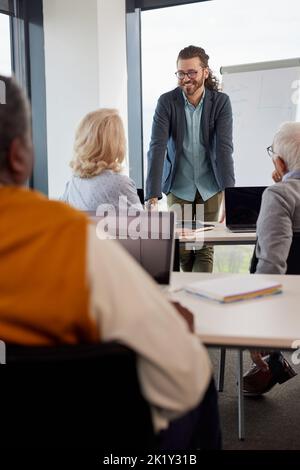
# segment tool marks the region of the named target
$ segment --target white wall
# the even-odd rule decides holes
[[[71,174],[69,164],[72,154],[74,135],[77,124],[86,113],[99,107],[114,107],[119,109],[122,117],[127,122],[126,32],[125,23],[125,0],[57,0],[44,0],[44,22],[46,77],[47,121],[49,197],[56,198],[62,194],[66,183]]]
[[[99,105],[102,107],[112,107],[118,109],[125,125],[125,129],[127,129],[127,74],[126,51],[126,0],[98,0],[98,25],[99,57]]]
[[[86,112],[97,107],[99,94],[98,87],[98,48],[97,25],[97,0],[48,0],[44,0],[44,22],[46,81],[48,159],[49,197],[59,197],[63,191],[65,184],[71,172],[68,165],[71,158],[75,127]]]

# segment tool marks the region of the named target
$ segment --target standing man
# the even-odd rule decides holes
[[[159,98],[153,121],[152,133],[148,158],[148,171],[146,187],[146,197],[148,207],[156,206],[158,201],[162,196],[162,191],[167,195],[169,207],[176,204],[192,206],[192,217],[196,218],[196,210],[198,205],[198,218],[201,210],[205,221],[217,221],[222,198],[222,192],[225,187],[234,186],[235,181],[232,155],[233,151],[232,136],[232,112],[229,97],[225,94],[218,91],[218,82],[209,68],[208,63],[209,58],[204,49],[194,46],[188,46],[180,51],[177,61],[177,71],[178,87],[164,94]],[[185,271],[212,272],[213,266],[213,247],[204,246],[201,250],[192,251],[181,248],[180,253],[181,268]]]

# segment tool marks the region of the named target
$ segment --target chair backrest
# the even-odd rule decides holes
[[[137,191],[137,193],[139,197],[141,204],[144,206],[145,201],[144,196],[144,189],[142,188],[138,188]]]
[[[142,396],[136,370],[136,356],[132,351],[121,345],[112,342],[93,345],[64,345],[52,347],[33,347],[8,345],[6,353],[6,366],[0,368],[1,378],[1,415],[0,438],[1,447],[44,448],[92,448],[106,451],[112,449],[133,449],[144,450],[154,447],[154,435],[149,405]]]
[[[300,274],[300,232],[294,232],[292,241],[289,253],[287,260],[287,269],[285,274]],[[256,255],[256,246],[255,246],[253,254],[250,265],[250,273],[255,273],[258,262]]]
[[[134,215],[107,215],[94,217],[93,220],[97,225],[101,229],[119,242],[126,250],[159,284],[169,284],[174,262],[175,238],[175,224],[176,216],[174,212],[162,211],[141,211]]]

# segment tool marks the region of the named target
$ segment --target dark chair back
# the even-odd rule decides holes
[[[134,215],[121,214],[116,216],[107,214],[93,218],[94,223],[113,238],[116,238],[123,247],[155,280],[158,284],[169,284],[174,262],[175,230],[175,213],[172,211],[139,211]]]
[[[94,345],[62,345],[54,347],[28,347],[8,345],[6,352],[6,367],[1,367],[1,414],[0,439],[1,447],[30,448],[92,448],[101,451],[125,449],[147,450],[154,447],[154,436],[150,408],[141,394],[136,368],[136,357],[132,350],[113,342]]]
[[[144,196],[144,189],[142,188],[138,188],[137,191],[137,193],[139,197],[141,204],[144,206],[145,201]]]
[[[292,241],[289,253],[287,260],[287,270],[285,274],[300,274],[300,232],[294,232]],[[256,255],[256,246],[255,246],[253,254],[250,265],[250,273],[255,273],[258,262]]]

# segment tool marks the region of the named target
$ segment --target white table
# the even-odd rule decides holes
[[[213,229],[197,233],[197,236],[200,242],[202,241],[203,243],[213,245],[232,245],[255,244],[256,240],[256,232],[248,232],[234,233],[228,230],[223,223],[207,222],[214,225]],[[185,237],[180,237],[180,242],[193,242],[193,237],[183,238]]]
[[[185,245],[185,249],[189,250],[193,249],[197,250],[202,248],[204,244],[209,245],[248,245],[256,243],[256,232],[252,232],[234,233],[228,230],[223,223],[211,222],[207,223],[214,225],[213,229],[195,233],[195,234],[191,231],[188,236],[177,235],[175,241],[175,246],[174,269],[179,272],[180,268],[180,263],[179,246]]]
[[[170,297],[179,301],[193,312],[195,317],[195,332],[206,345],[213,345],[233,347],[250,347],[287,349],[292,348],[292,343],[300,338],[300,281],[299,276],[287,275],[254,275],[278,281],[284,286],[281,294],[263,297],[226,304],[221,303],[188,293],[182,290],[176,292],[176,290],[192,282],[226,276],[237,276],[233,274],[183,273],[172,272],[171,292]],[[254,274],[239,274],[248,278]]]
[[[238,302],[225,304],[188,293],[180,289],[187,284],[201,280],[213,279],[217,277],[236,276],[232,274],[182,273],[172,273],[172,281],[169,295],[172,300],[177,300],[193,312],[195,321],[195,332],[206,346],[220,346],[224,348],[220,351],[223,356],[223,361],[225,365],[225,347],[238,347],[237,371],[238,393],[238,431],[239,439],[243,440],[245,435],[243,387],[243,349],[249,347],[283,349],[299,348],[300,338],[300,315],[299,311],[300,299],[300,287],[299,276],[291,275],[266,275],[246,274],[240,276],[257,276],[278,281],[283,285],[282,293]],[[224,380],[224,367],[219,372],[219,385]],[[219,390],[223,390],[223,386]]]

